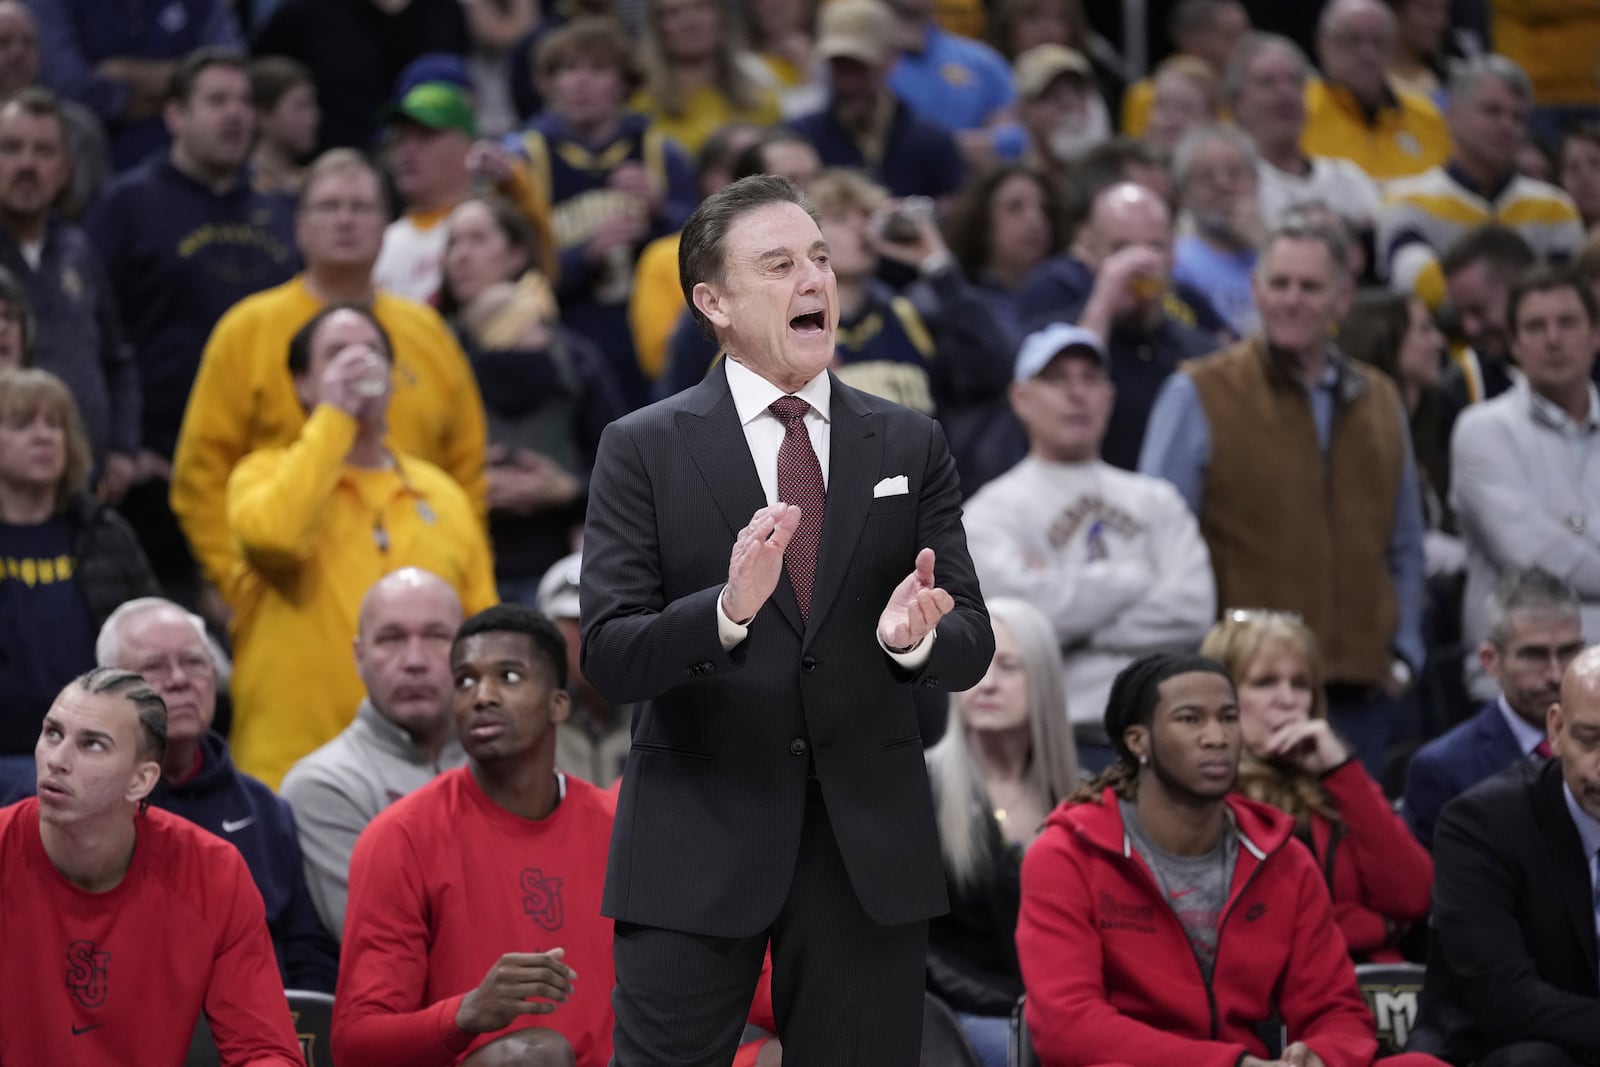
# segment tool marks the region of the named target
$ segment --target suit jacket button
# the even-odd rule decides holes
[[[805,756],[809,747],[807,743],[804,739],[796,738],[791,741],[789,748],[790,753],[797,757]]]
[[[923,680],[921,684],[923,687],[934,688],[939,685],[939,679],[935,676],[929,676]]]
[[[810,656],[804,656],[801,661],[801,670],[808,673],[815,670],[817,666],[816,660]]]
[[[714,673],[716,668],[714,663],[707,661],[699,664],[699,668],[702,673],[707,674]]]

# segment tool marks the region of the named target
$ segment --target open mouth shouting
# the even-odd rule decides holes
[[[818,310],[797,315],[791,319],[789,324],[792,331],[805,335],[820,335],[826,331],[826,316],[824,310]]]

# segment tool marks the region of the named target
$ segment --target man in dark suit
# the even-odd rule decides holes
[[[592,476],[581,593],[583,674],[612,702],[643,701],[623,777],[603,908],[616,922],[616,1067],[728,1064],[738,1041],[770,937],[774,1010],[787,1061],[834,1066],[912,1067],[919,1059],[927,919],[947,909],[939,849],[911,688],[960,690],[977,683],[992,656],[993,638],[961,529],[957,473],[933,421],[845,386],[829,373],[839,309],[826,244],[799,189],[785,178],[756,175],[707,198],[683,230],[679,263],[686,299],[728,358],[699,385],[607,427]]]
[[[1504,575],[1489,601],[1489,637],[1478,649],[1484,672],[1498,684],[1502,694],[1471,718],[1418,749],[1408,767],[1402,810],[1409,826],[1424,846],[1431,848],[1438,815],[1454,797],[1527,756],[1548,757],[1544,720],[1551,705],[1558,699],[1563,672],[1584,647],[1580,602],[1570,587],[1549,572],[1537,567]]]
[[[1600,648],[1581,652],[1566,672],[1558,701],[1547,710],[1547,731],[1556,759],[1520,762],[1454,800],[1440,818],[1435,839],[1435,876],[1428,970],[1412,1050],[1440,1053],[1456,1064],[1484,1067],[1548,1067],[1600,1063],[1600,981],[1597,977],[1596,929],[1600,916],[1596,895],[1596,856],[1600,849]]]

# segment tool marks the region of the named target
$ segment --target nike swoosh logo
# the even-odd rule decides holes
[[[251,816],[238,820],[223,820],[222,827],[225,833],[234,833],[251,825],[256,822],[256,816]]]
[[[87,1026],[81,1027],[74,1025],[71,1027],[73,1036],[75,1037],[99,1028],[105,1024],[92,1024]]]
[[[1191,887],[1180,891],[1175,891],[1170,893],[1170,898],[1174,900],[1182,899],[1193,892],[1195,888]]]

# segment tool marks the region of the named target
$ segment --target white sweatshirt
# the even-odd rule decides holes
[[[965,505],[965,529],[984,596],[1013,596],[1033,603],[1053,622],[1062,647],[1069,717],[1074,725],[1100,725],[1110,685],[1119,671],[1138,656],[1160,650],[1194,650],[1215,620],[1216,594],[1208,552],[1196,522],[1176,490],[1164,480],[1119,469],[1098,460],[1080,464],[1051,463],[1031,455],[982,489]]]

